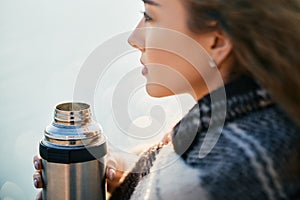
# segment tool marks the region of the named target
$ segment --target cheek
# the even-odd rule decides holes
[[[149,68],[150,72],[152,71],[157,76],[163,76],[162,78],[174,77],[175,80],[182,79],[184,79],[189,82],[192,83],[201,79],[201,76],[199,71],[199,67],[201,68],[201,66],[199,66],[197,70],[192,64],[188,62],[186,58],[180,56],[173,53],[161,50],[156,50],[152,49],[154,50],[149,50],[146,55],[147,55],[147,63],[149,63]],[[199,64],[201,65],[201,61],[199,61]]]
[[[190,35],[183,35],[176,32],[151,30],[147,33],[146,48],[145,55],[147,63],[154,63],[170,67],[177,71],[185,77],[191,82],[201,79],[201,75],[204,76],[210,72],[207,70],[208,64],[208,55],[204,47],[190,37]],[[153,33],[157,33],[156,35]]]
[[[146,61],[148,70],[147,79],[147,85],[146,87],[149,94],[156,97],[167,96],[174,94],[185,93],[193,93],[200,88],[203,87],[203,80],[199,72],[189,63],[183,58],[179,56],[172,53],[160,50],[156,50],[148,50],[146,55],[147,55]]]
[[[147,90],[150,95],[159,97],[173,94],[186,93],[205,93],[206,87],[206,83],[203,78],[204,76],[206,81],[210,75],[211,77],[212,70],[208,64],[209,58],[206,49],[204,48],[206,43],[199,41],[183,27],[177,27],[176,31],[168,29],[158,29],[152,28],[147,30],[145,34],[145,52],[143,52],[143,61],[146,65],[148,69],[148,74],[146,75],[147,81]],[[205,37],[203,35],[203,41],[206,41]]]
[[[152,63],[161,65],[170,66],[176,66],[173,64],[175,64],[179,57],[169,52],[163,50],[155,49],[147,49],[146,54],[148,63]]]

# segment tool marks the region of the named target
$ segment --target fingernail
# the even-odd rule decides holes
[[[35,169],[39,169],[39,163],[36,161],[34,161],[34,165]]]
[[[111,181],[115,180],[114,179],[115,170],[111,168],[108,170],[108,176]]]
[[[39,182],[37,178],[34,178],[34,186],[37,187],[38,187],[38,182]]]

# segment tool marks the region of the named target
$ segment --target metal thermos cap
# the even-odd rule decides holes
[[[71,102],[57,105],[54,112],[54,120],[50,125],[46,127],[44,134],[44,139],[40,143],[40,154],[42,158],[50,162],[63,163],[75,163],[88,161],[100,158],[106,155],[107,151],[106,142],[106,138],[102,133],[102,129],[99,124],[92,120],[90,108],[89,104],[81,103]]]
[[[45,132],[44,144],[50,144],[64,146],[73,146],[94,145],[97,143],[99,143],[103,136],[102,133],[102,129],[99,124],[92,120],[92,116],[89,104],[84,103],[74,102],[70,102],[57,105],[54,112],[54,121],[50,125],[46,127]]]

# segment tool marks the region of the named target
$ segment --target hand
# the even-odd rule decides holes
[[[121,182],[122,176],[123,178],[124,171],[118,170],[114,167],[111,165],[106,167],[106,171],[107,187],[107,191],[110,193],[112,193],[115,189]]]
[[[35,187],[37,188],[41,188],[43,187],[42,172],[42,162],[41,158],[37,155],[35,157],[34,155],[33,161],[34,167],[36,171],[35,172],[33,175],[33,182]],[[42,200],[42,192],[39,192],[37,196],[36,197],[37,200]]]
[[[115,153],[117,152],[111,150],[108,154],[106,160],[106,165],[107,165],[106,169],[107,189],[109,193],[113,192],[113,191],[120,183],[122,179],[124,172],[128,170],[129,168],[128,169],[129,164],[127,164],[123,158],[122,153]],[[34,187],[39,188],[43,188],[42,171],[43,167],[42,164],[42,160],[39,155],[35,155],[33,159],[33,161],[34,167],[36,171],[33,175],[33,179]],[[38,192],[36,199],[38,200],[42,200],[42,192]],[[126,160],[132,163],[136,161],[131,159],[127,159]],[[127,157],[128,158],[128,154]]]
[[[106,171],[107,185],[107,189],[109,193],[112,193],[118,185],[122,182],[125,175],[131,168],[133,164],[137,161],[138,157],[136,154],[132,153],[127,153],[120,151],[115,150],[117,149],[112,149],[110,148],[107,155],[106,160],[106,166],[107,164]]]
[[[112,193],[117,186],[122,182],[124,177],[125,171],[129,171],[133,166],[132,165],[137,161],[139,156],[138,155],[146,149],[144,145],[140,146],[139,146],[134,149],[132,149],[132,154],[127,154],[123,152],[119,151],[117,153],[115,149],[109,149],[106,161],[107,167],[106,169],[107,187],[109,193]],[[171,142],[171,136],[172,132],[170,132],[165,135],[161,141],[162,143],[166,145]],[[117,166],[118,170],[116,168]]]

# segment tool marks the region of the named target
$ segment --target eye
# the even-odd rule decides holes
[[[144,16],[145,22],[148,22],[152,20],[152,18],[144,11],[142,11],[142,13]]]

